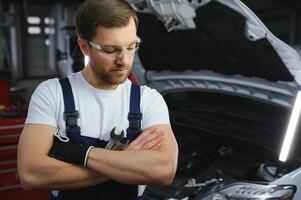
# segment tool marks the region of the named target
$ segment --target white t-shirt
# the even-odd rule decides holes
[[[127,117],[129,110],[131,85],[131,81],[127,80],[122,84],[118,85],[117,89],[111,90],[103,90],[95,88],[86,81],[80,72],[68,75],[74,97],[75,109],[79,111],[79,115],[78,124],[81,128],[81,135],[88,136],[94,138],[98,138],[106,141],[110,139],[110,131],[115,127],[116,127],[126,130],[129,124]],[[27,118],[25,124],[44,124],[56,127],[59,131],[59,135],[66,136],[65,129],[65,121],[63,117],[64,107],[64,103],[61,86],[58,79],[54,78],[43,82],[37,87],[31,98]],[[168,109],[162,96],[157,91],[146,86],[141,86],[141,96],[140,109],[142,113],[142,119],[141,126],[142,130],[153,125],[164,124],[170,124],[169,119]]]

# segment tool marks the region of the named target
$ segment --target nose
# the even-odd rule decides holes
[[[133,56],[130,56],[124,49],[119,55],[116,60],[118,64],[127,64],[131,61],[132,57]]]

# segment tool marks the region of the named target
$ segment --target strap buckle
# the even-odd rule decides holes
[[[66,129],[69,129],[77,127],[77,120],[79,117],[79,112],[77,111],[73,112],[64,112],[64,118],[66,122]]]
[[[141,124],[142,116],[141,112],[140,114],[133,114],[129,113],[128,116],[129,124],[129,128],[132,129],[137,130],[141,130]]]

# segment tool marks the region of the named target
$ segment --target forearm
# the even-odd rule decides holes
[[[107,178],[99,173],[93,171],[86,168],[60,161],[48,156],[49,151],[53,142],[53,136],[56,131],[56,127],[38,124],[30,124],[25,126],[20,137],[18,147],[18,174],[22,185],[24,189],[32,190],[33,189],[76,189],[94,185],[108,180]]]
[[[172,157],[166,157],[159,151],[150,150],[128,151],[113,151],[102,149],[96,148],[91,150],[88,160],[88,168],[92,169],[116,181],[129,184],[153,184],[168,185],[172,180],[174,176],[176,169],[176,157],[177,153]]]
[[[19,174],[22,186],[26,189],[30,190],[37,189],[76,189],[91,186],[107,181],[109,179],[104,176],[92,170],[75,165],[63,162],[46,156],[40,162],[32,163],[29,165],[20,165],[23,167],[19,169]]]

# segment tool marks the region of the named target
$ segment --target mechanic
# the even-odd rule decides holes
[[[89,62],[82,71],[70,75],[61,79],[54,78],[43,82],[37,87],[31,98],[24,128],[20,138],[18,149],[18,171],[21,183],[24,189],[28,190],[41,189],[51,189],[50,199],[138,199],[143,190],[138,189],[138,185],[147,184],[169,185],[174,178],[177,164],[178,148],[169,120],[168,110],[163,98],[156,90],[143,86],[132,84],[128,77],[130,73],[134,57],[140,43],[137,33],[138,18],[131,5],[124,0],[85,0],[76,11],[75,21],[78,38],[77,42],[83,54],[89,57]]]

